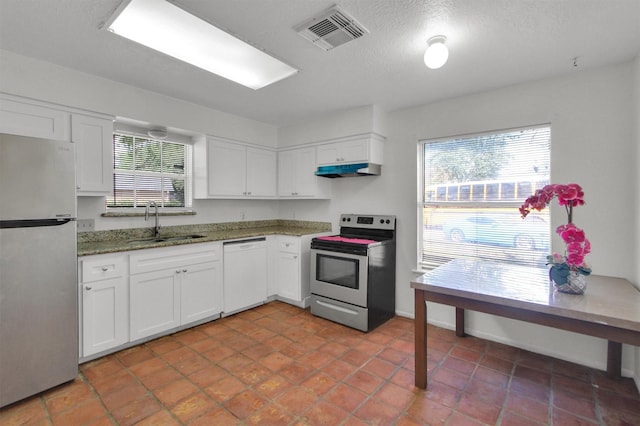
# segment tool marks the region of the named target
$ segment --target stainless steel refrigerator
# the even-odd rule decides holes
[[[0,407],[7,405],[75,378],[78,371],[78,311],[77,278],[75,149],[74,143],[0,134]]]

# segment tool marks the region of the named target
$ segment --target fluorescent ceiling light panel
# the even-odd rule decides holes
[[[297,73],[297,70],[224,31],[172,4],[164,0],[131,0],[124,3],[116,12],[107,25],[108,30],[136,42],[253,89],[259,89]]]

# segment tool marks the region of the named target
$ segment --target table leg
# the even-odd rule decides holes
[[[612,379],[621,379],[621,368],[622,348],[622,344],[617,342],[608,341],[607,364],[607,376]]]
[[[456,307],[455,309],[456,317],[456,336],[460,337],[464,337],[465,335],[464,329],[465,325],[465,314],[464,309]]]
[[[414,312],[415,334],[415,386],[422,389],[426,389],[427,385],[427,361],[426,357],[427,353],[427,337],[426,314],[425,294],[423,290],[415,289],[414,298]]]

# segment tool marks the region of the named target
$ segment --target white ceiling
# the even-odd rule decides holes
[[[262,48],[300,70],[297,75],[256,91],[226,80],[99,29],[122,0],[0,0],[0,48],[260,121],[280,125],[288,125],[309,117],[335,110],[373,104],[390,111],[462,95],[631,60],[640,52],[640,0],[232,0],[174,0],[175,4]],[[336,4],[370,30],[370,34],[326,52],[296,34],[292,27]],[[447,35],[450,54],[448,63],[438,71],[425,68],[422,58],[428,37],[439,34]]]

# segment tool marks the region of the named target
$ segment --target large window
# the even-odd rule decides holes
[[[190,181],[191,171],[191,146],[185,144],[163,140],[156,140],[128,134],[115,133],[113,138],[114,168],[114,192],[106,198],[107,208],[127,208],[144,207],[148,201],[155,201],[159,207],[187,209],[191,207],[192,198]]]
[[[518,208],[529,195],[549,182],[550,164],[550,129],[547,125],[506,131],[433,140],[421,141],[419,146],[422,166],[419,171],[419,185],[421,192],[419,206],[419,215],[421,222],[418,233],[419,244],[418,265],[422,270],[429,270],[456,258],[484,259],[538,266],[544,264],[550,247],[550,227],[548,209],[530,215],[524,221],[520,216]]]

